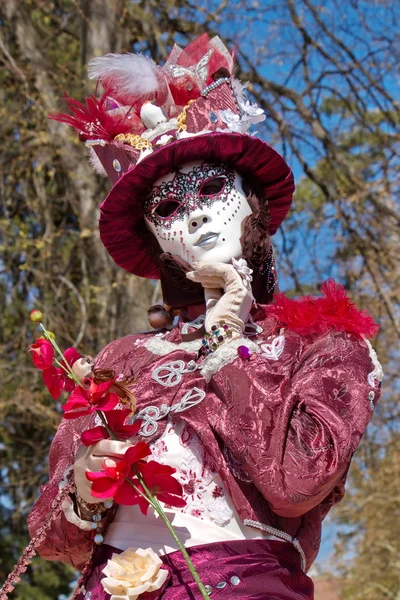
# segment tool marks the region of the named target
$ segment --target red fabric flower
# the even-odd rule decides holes
[[[29,353],[30,353],[34,364],[38,369],[43,370],[48,369],[52,365],[54,358],[54,350],[52,345],[49,341],[44,338],[39,338],[35,343],[30,346]]]
[[[332,279],[323,283],[321,290],[325,297],[314,297],[306,296],[297,300],[288,298],[283,294],[275,295],[273,304],[265,308],[267,315],[275,318],[289,329],[301,335],[307,335],[323,333],[329,330],[334,330],[372,337],[377,333],[379,327],[368,313],[357,308],[347,295],[342,285],[338,284]]]
[[[72,392],[76,386],[76,383],[73,379],[69,377],[65,370],[59,367],[50,366],[43,371],[43,381],[55,401],[57,400],[63,391]],[[82,357],[80,353],[78,353],[76,349],[71,347],[66,349],[63,355],[65,360],[71,368],[74,363]]]
[[[125,422],[132,413],[130,409],[126,410],[115,410],[107,412],[106,416],[107,422],[110,428],[116,435],[119,440],[125,440],[137,434],[141,426],[141,421],[139,420],[130,425],[125,424]],[[81,437],[81,441],[86,447],[96,443],[102,439],[107,439],[110,437],[106,427],[102,426],[98,426],[84,432]]]
[[[70,347],[65,350],[63,354],[64,358],[70,367],[72,367],[75,362],[81,358],[82,358],[82,356],[74,347]]]
[[[181,484],[172,476],[177,470],[167,465],[163,465],[155,461],[148,462],[139,464],[138,467],[144,480],[145,485],[158,500],[172,506],[180,508],[186,506],[186,501],[182,498],[183,490]],[[135,501],[128,504],[137,504],[144,515],[147,515],[149,504],[137,491]],[[143,491],[142,487],[138,485],[139,489]]]
[[[115,502],[122,504],[127,504],[120,500],[137,493],[126,480],[128,477],[134,484],[139,483],[135,476],[132,467],[151,454],[149,446],[144,442],[141,442],[129,448],[119,462],[112,459],[105,459],[103,466],[103,470],[98,472],[86,472],[86,478],[92,482],[91,493],[93,497],[100,498],[114,498]]]
[[[51,395],[54,400],[57,400],[64,388],[65,387],[64,374],[62,369],[57,367],[53,367],[53,366],[43,371],[42,378],[44,383]]]
[[[109,391],[114,382],[109,381],[98,384],[92,381],[87,389],[77,386],[72,392],[67,402],[62,407],[64,411],[64,418],[69,419],[73,419],[90,414],[96,410],[100,410],[104,412],[112,410],[119,402],[119,398],[117,394]]]
[[[113,498],[117,504],[126,505],[138,505],[143,514],[147,515],[149,504],[140,492],[146,493],[135,473],[133,466],[140,472],[148,489],[161,501],[176,507],[183,507],[187,503],[182,499],[183,490],[181,484],[171,475],[177,471],[173,468],[154,461],[144,462],[143,459],[151,454],[149,446],[144,442],[140,442],[127,450],[123,458],[118,462],[112,459],[105,459],[103,466],[103,470],[99,472],[86,472],[86,478],[92,482],[91,494],[97,498]],[[137,486],[136,491],[131,484]]]

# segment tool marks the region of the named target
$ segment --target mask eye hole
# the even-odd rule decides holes
[[[204,182],[199,191],[199,196],[211,196],[219,194],[223,190],[225,186],[226,180],[224,177],[218,176],[219,177],[214,177]]]
[[[172,216],[180,206],[180,202],[173,200],[166,200],[159,203],[153,211],[161,218],[166,218]]]

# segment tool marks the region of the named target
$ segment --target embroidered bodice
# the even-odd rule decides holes
[[[226,491],[221,478],[213,469],[211,460],[194,431],[176,416],[169,421],[163,435],[150,445],[154,459],[175,468],[176,472],[175,476],[182,485],[186,506],[180,509],[165,507],[171,520],[181,539],[187,547],[212,542],[265,537],[279,539],[274,536],[262,533],[243,525]],[[143,547],[151,546],[156,551],[163,554],[177,549],[165,527],[152,508],[144,517],[137,506],[120,506],[105,538],[105,542],[114,547],[124,550],[130,547]]]

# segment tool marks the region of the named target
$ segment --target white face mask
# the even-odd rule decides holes
[[[209,164],[199,161],[185,164],[176,171],[158,179],[150,191],[144,206],[144,215],[148,228],[156,237],[163,251],[179,257],[190,264],[197,262],[211,263],[216,262],[229,263],[232,258],[239,258],[242,253],[240,241],[243,220],[252,212],[242,188],[242,177],[237,173],[223,164]]]

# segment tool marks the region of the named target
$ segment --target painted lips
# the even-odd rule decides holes
[[[197,242],[193,246],[200,247],[204,247],[212,245],[215,245],[218,239],[220,234],[212,232],[208,232],[202,235],[201,235]]]

